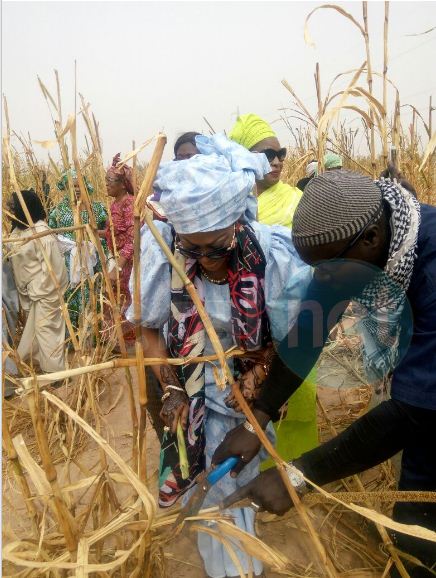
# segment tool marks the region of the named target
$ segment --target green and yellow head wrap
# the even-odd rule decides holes
[[[69,174],[72,180],[77,179],[77,174],[75,169],[70,169],[62,174],[61,179],[57,183],[57,188],[62,191],[66,191],[68,187],[68,176]],[[92,194],[94,190],[93,186],[89,182],[86,177],[82,177],[84,178],[85,185],[89,194]]]
[[[229,135],[230,139],[250,150],[251,148],[264,139],[271,137],[276,137],[276,133],[272,130],[271,126],[257,115],[251,113],[239,116]]]

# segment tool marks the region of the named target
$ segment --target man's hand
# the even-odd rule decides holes
[[[222,504],[222,508],[229,508],[235,503],[247,498],[262,509],[277,515],[282,515],[292,507],[293,503],[276,467],[271,468],[259,475],[246,485],[240,488],[230,495],[226,497]]]
[[[398,169],[392,162],[388,162],[387,168],[381,173],[380,177],[392,179],[396,179],[399,184],[403,187],[409,191],[416,197],[417,195],[415,188],[405,179],[403,178],[402,174]]]
[[[231,477],[236,477],[245,466],[248,463],[256,456],[260,449],[261,443],[256,434],[249,431],[241,424],[226,434],[225,438],[217,448],[212,458],[212,465],[216,465],[233,456],[239,457],[239,461],[230,473]],[[257,410],[253,413],[263,429],[269,423],[269,416],[263,412]]]

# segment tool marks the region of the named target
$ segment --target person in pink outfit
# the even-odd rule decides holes
[[[112,166],[106,171],[106,184],[108,195],[114,199],[111,205],[110,210],[113,227],[113,234],[108,220],[104,235],[112,255],[118,256],[108,274],[115,286],[119,275],[121,312],[123,319],[125,341],[131,342],[135,339],[132,325],[124,318],[124,313],[131,303],[131,297],[129,289],[129,283],[133,262],[134,238],[134,219],[133,215],[134,201],[134,188],[132,176],[132,170],[128,165],[119,166],[120,160],[119,152],[113,159]]]

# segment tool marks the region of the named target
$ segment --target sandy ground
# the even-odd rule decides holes
[[[324,356],[319,371],[319,397],[333,419],[340,420],[362,407],[362,383],[350,369],[337,363],[328,356]],[[122,395],[118,404],[110,409],[124,381],[124,373],[120,370],[106,376],[107,385],[102,391],[99,401],[102,412],[103,430],[111,445],[126,461],[130,460],[132,437],[127,395]],[[307,537],[294,510],[282,519],[266,516],[270,521],[262,521],[266,514],[258,515],[258,535],[268,544],[284,554],[293,562],[309,570],[313,561]],[[343,513],[341,522],[334,522],[336,535],[332,543],[331,531],[327,529],[325,542],[344,571],[364,567],[360,556],[353,554],[351,547],[340,547],[341,531],[358,539],[361,548],[377,548],[372,529],[361,519],[351,513]],[[197,550],[195,535],[187,529],[164,550],[168,563],[168,576],[184,578],[199,578],[205,576]],[[25,536],[28,519],[21,497],[12,479],[4,476],[3,495],[3,508],[4,540]],[[159,443],[150,422],[147,428],[147,466],[153,492],[157,490],[157,473],[159,454]],[[79,462],[91,470],[98,458],[95,446],[89,442],[79,458]],[[323,524],[326,529],[330,528],[327,522],[332,509],[319,506],[311,511],[311,517],[316,526]],[[381,574],[377,571],[371,574],[357,570],[352,576],[376,576]],[[377,479],[378,474],[376,470],[365,475],[367,480]],[[78,469],[73,466],[71,476],[73,480],[80,475]],[[58,472],[62,484],[67,482],[59,465]],[[66,392],[61,389],[56,391],[57,396],[65,397]],[[330,437],[323,426],[321,432],[322,438]],[[271,578],[278,575],[267,570],[266,575]]]

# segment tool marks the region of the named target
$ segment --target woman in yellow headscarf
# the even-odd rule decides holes
[[[239,116],[230,134],[230,138],[253,152],[261,152],[266,155],[271,167],[271,172],[260,181],[256,181],[258,202],[258,219],[261,223],[280,225],[288,227],[292,227],[292,218],[302,194],[300,190],[280,180],[284,160],[286,156],[286,148],[281,147],[276,135],[269,124],[253,113]]]
[[[286,148],[282,148],[276,135],[269,124],[255,114],[248,114],[239,116],[230,134],[230,138],[253,152],[265,153],[271,167],[271,172],[265,176],[262,180],[256,181],[256,189],[258,204],[258,218],[259,222],[270,225],[280,225],[291,228],[294,213],[302,195],[300,190],[280,180],[284,160],[286,156]],[[303,453],[312,449],[318,444],[318,437],[316,409],[316,371],[312,370],[307,379],[293,395],[289,400],[286,412],[282,420],[274,425],[277,436],[277,449],[283,459],[289,461],[298,457]],[[272,466],[274,462],[270,459],[263,463],[262,470]]]

